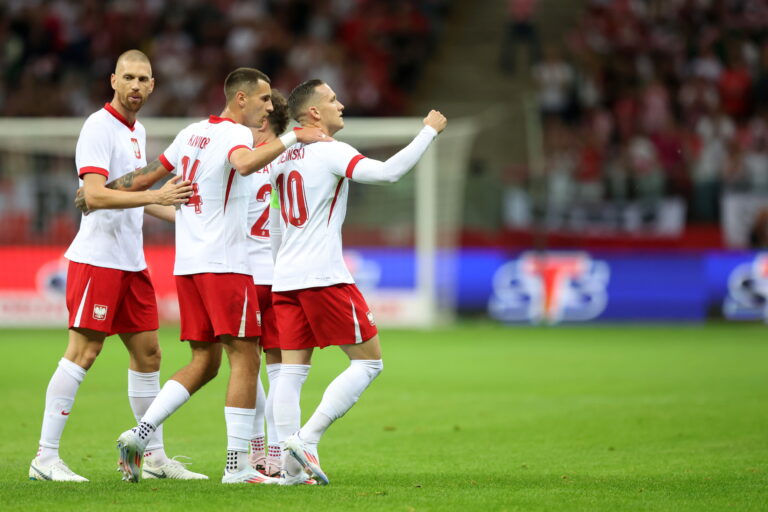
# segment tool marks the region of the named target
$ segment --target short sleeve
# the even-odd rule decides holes
[[[235,150],[243,148],[251,150],[253,147],[253,135],[249,128],[241,125],[235,125],[230,139],[230,147],[227,153],[227,161]]]
[[[182,130],[176,137],[172,143],[162,152],[158,159],[163,166],[170,172],[178,173],[175,172],[180,155],[181,144],[180,142],[185,136],[186,130]]]
[[[88,173],[97,173],[109,178],[109,172],[112,149],[112,139],[111,132],[103,128],[90,117],[84,124],[77,142],[75,159],[79,178]]]
[[[359,161],[365,158],[352,146],[342,142],[336,141],[328,143],[317,143],[323,145],[324,153],[324,159],[328,165],[330,171],[334,174],[341,177],[352,178],[355,167]]]

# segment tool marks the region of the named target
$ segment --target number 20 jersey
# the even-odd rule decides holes
[[[182,175],[182,180],[191,180],[193,184],[193,193],[187,204],[181,205],[176,214],[176,250],[174,275],[184,275],[206,273],[230,273],[251,274],[248,257],[247,240],[248,201],[250,188],[247,182],[229,163],[229,156],[234,150],[244,147],[250,149],[253,143],[252,133],[248,128],[229,119],[211,116],[208,120],[193,123],[181,131],[159,158],[166,169]]]
[[[344,263],[341,230],[346,213],[349,181],[356,165],[364,157],[350,145],[339,141],[305,145],[300,143],[291,146],[274,161],[270,173],[270,182],[280,198],[282,241],[276,258],[272,291],[284,291],[328,286],[341,283],[354,283],[354,279]]]

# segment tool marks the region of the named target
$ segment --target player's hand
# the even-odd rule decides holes
[[[309,144],[316,142],[329,142],[334,140],[333,138],[323,132],[320,128],[312,127],[308,127],[304,128],[298,129],[295,132],[298,142]]]
[[[76,208],[87,215],[89,211],[85,199],[84,191],[83,187],[79,187],[76,192],[76,195],[74,200],[74,204]]]
[[[174,206],[188,203],[188,199],[193,193],[193,188],[190,180],[180,182],[181,176],[176,175],[165,183],[160,189],[156,190],[156,199],[153,203],[167,206],[169,205]]]
[[[424,125],[429,126],[436,130],[439,134],[446,127],[447,123],[447,118],[438,111],[436,110],[431,110],[427,116],[423,120]]]

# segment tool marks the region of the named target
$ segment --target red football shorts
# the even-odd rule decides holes
[[[378,333],[370,310],[358,288],[353,284],[337,284],[330,286],[288,291],[273,292],[272,300],[277,320],[281,348],[285,350],[295,350],[316,347],[323,348],[330,345],[343,345],[361,343],[372,338]]]
[[[271,349],[279,349],[280,347],[275,312],[272,303],[272,294],[270,285],[255,285],[258,296],[258,302],[261,313],[261,343],[264,350]]]
[[[197,274],[175,276],[180,310],[181,331],[180,339],[189,341],[218,342],[221,335],[230,335],[237,338],[254,337],[261,335],[261,321],[257,293],[251,276],[237,273],[203,273]]]
[[[109,334],[140,332],[158,330],[158,312],[155,294],[148,270],[133,272],[69,261],[66,286],[66,302],[69,313],[69,327],[89,329]]]

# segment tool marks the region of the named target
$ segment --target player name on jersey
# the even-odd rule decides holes
[[[204,150],[210,142],[211,138],[197,135],[192,134],[187,143],[189,146],[198,148]]]
[[[301,146],[303,147],[297,148],[289,149],[282,153],[279,158],[278,163],[283,163],[287,161],[294,160],[304,159],[305,155],[305,147]]]

